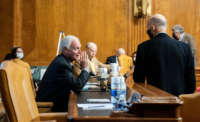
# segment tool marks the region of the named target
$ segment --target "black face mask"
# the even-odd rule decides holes
[[[150,39],[152,39],[154,37],[153,34],[152,35],[150,28],[149,30],[148,28],[147,33]]]
[[[172,33],[174,39],[179,40],[175,34],[176,33]]]

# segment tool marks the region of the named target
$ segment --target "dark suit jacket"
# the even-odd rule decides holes
[[[70,61],[61,54],[62,55],[57,56],[50,65],[45,73],[41,83],[39,85],[39,91],[38,89],[36,100],[39,101],[52,101],[54,104],[52,112],[53,111],[58,112],[67,111],[68,102],[70,91],[71,90],[78,93],[89,79],[89,75],[87,71],[83,70],[77,78],[73,73],[73,68]]]
[[[191,51],[190,47],[182,42],[175,40],[171,38],[166,34],[165,33],[161,33],[157,35],[157,36],[150,40],[144,42],[138,46],[136,61],[133,77],[135,82],[143,82],[145,81],[145,77],[147,78],[147,82],[172,94],[177,96],[184,93],[193,93],[195,89],[196,83],[194,71],[194,61]]]
[[[106,63],[107,64],[113,63],[117,63],[116,60],[117,60],[117,56],[111,56],[107,58]]]

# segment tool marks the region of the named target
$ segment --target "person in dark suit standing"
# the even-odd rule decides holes
[[[177,96],[181,94],[193,93],[195,90],[196,82],[194,70],[194,61],[191,51],[190,47],[186,44],[184,43],[171,38],[166,34],[166,28],[167,22],[164,16],[159,14],[156,14],[149,18],[147,23],[148,31],[146,32],[150,32],[153,37],[153,39],[151,36],[151,39],[146,41],[139,45],[137,51],[136,62],[133,77],[135,82],[145,82],[146,78],[148,83]]]
[[[121,54],[125,54],[125,50],[123,48],[119,48],[116,52],[116,55],[108,57],[106,60],[106,64],[115,63],[119,64],[118,63],[118,58]]]
[[[75,93],[79,93],[88,80],[89,78],[88,67],[87,69],[88,63],[88,58],[86,52],[81,53],[80,48],[81,50],[81,45],[79,39],[74,36],[70,35],[65,37],[62,41],[60,46],[61,50],[61,55],[58,55],[52,62],[47,69],[45,73],[41,83],[39,84],[39,88],[37,94],[36,100],[39,101],[52,101],[54,105],[52,109],[52,111],[57,112],[63,112],[67,111],[68,107],[68,103],[69,95],[71,90],[75,92]],[[74,61],[75,60],[80,60],[80,62],[82,70],[79,76],[76,77],[73,73],[73,68],[72,61]]]

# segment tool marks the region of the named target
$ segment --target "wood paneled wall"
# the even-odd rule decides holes
[[[14,34],[13,29],[13,24],[14,26],[13,19],[14,19],[13,12],[13,6],[12,2],[14,1],[11,0],[1,0],[0,3],[0,58],[3,59],[8,51],[12,48],[13,44],[13,37],[14,39],[13,34]]]
[[[67,34],[72,34],[78,36],[80,39],[84,51],[86,43],[92,41],[97,43],[98,47],[97,57],[104,63],[107,57],[114,54],[116,49],[121,47],[125,49],[129,55],[136,50],[138,44],[148,39],[146,32],[146,24],[147,18],[139,18],[133,17],[133,0],[27,0],[0,0],[0,6],[1,13],[0,16],[0,43],[1,41],[0,50],[0,58],[2,59],[11,47],[15,45],[18,45],[23,47],[25,54],[25,60],[32,65],[48,65],[55,56],[56,54],[59,32],[63,30],[67,36]],[[171,29],[174,24],[181,24],[185,27],[185,31],[193,35],[199,49],[200,42],[200,0],[152,0],[152,14],[159,13],[163,14],[168,19],[168,28],[167,32],[171,37]],[[198,65],[200,60],[199,50],[198,51]]]

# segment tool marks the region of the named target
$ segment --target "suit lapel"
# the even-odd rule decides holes
[[[66,64],[70,71],[73,72],[73,65],[70,61],[70,60],[65,57],[63,57],[65,56],[61,54],[61,55],[64,59],[66,62]]]

